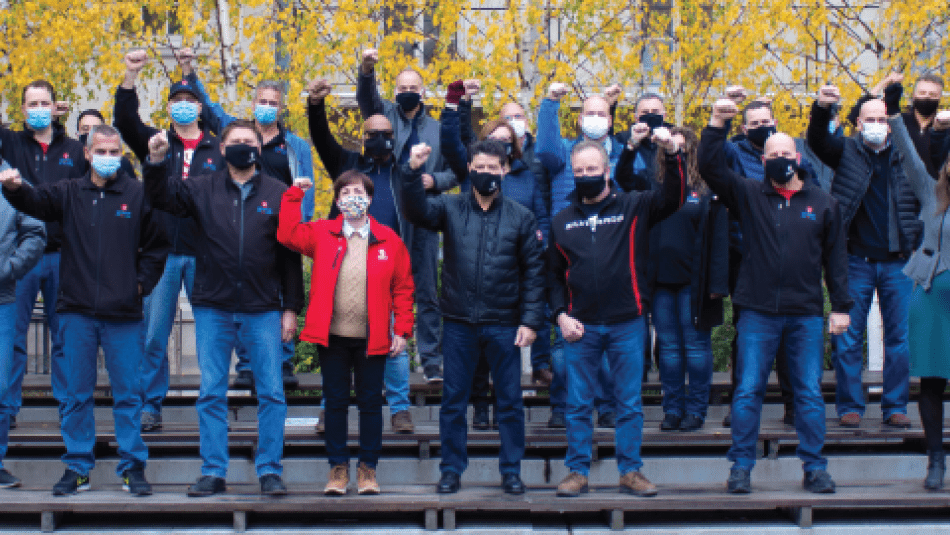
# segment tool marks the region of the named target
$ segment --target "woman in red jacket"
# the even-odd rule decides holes
[[[375,471],[381,449],[383,389],[385,358],[403,351],[412,332],[413,283],[408,252],[400,238],[390,229],[367,215],[373,192],[373,182],[365,174],[349,170],[334,180],[334,199],[342,215],[334,219],[301,224],[299,214],[304,191],[297,187],[288,188],[282,199],[277,239],[286,247],[313,258],[310,299],[301,339],[321,346],[319,353],[325,400],[325,440],[331,471],[324,494],[345,495],[349,479],[349,451],[347,445],[347,418],[352,370],[360,417],[360,446],[358,476],[358,494],[379,494]]]

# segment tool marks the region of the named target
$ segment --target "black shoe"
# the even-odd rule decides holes
[[[738,468],[731,468],[727,483],[727,489],[729,493],[742,494],[747,494],[751,492],[751,474],[750,470]]]
[[[157,414],[149,411],[142,411],[141,420],[141,432],[152,432],[161,430],[163,426],[161,414]]]
[[[443,375],[441,370],[438,365],[429,365],[424,368],[424,380],[429,384],[439,384],[443,382]]]
[[[603,428],[616,428],[616,421],[614,413],[609,412],[607,413],[599,414],[598,419],[597,426]]]
[[[783,424],[787,426],[794,427],[795,425],[795,415],[794,406],[786,405],[783,420]]]
[[[663,420],[660,425],[660,429],[663,431],[671,431],[680,429],[682,418],[672,413],[666,413]]]
[[[6,470],[0,467],[0,488],[13,488],[21,486],[21,481],[16,477]]]
[[[442,473],[440,480],[437,485],[437,493],[442,494],[446,494],[457,493],[461,487],[459,474],[447,471]]]
[[[835,493],[835,484],[831,477],[825,470],[819,469],[805,473],[803,483],[804,490],[814,493]]]
[[[188,497],[205,497],[224,492],[226,491],[226,484],[225,479],[212,476],[201,476],[196,482],[188,488],[187,493]]]
[[[83,476],[67,468],[61,480],[53,486],[52,492],[54,496],[63,496],[76,494],[77,492],[90,490],[90,481],[88,476]]]
[[[945,465],[945,452],[941,450],[942,451],[928,452],[929,459],[924,487],[929,490],[938,490],[944,487]]]
[[[15,415],[11,415],[9,419],[9,430],[12,430],[17,428],[17,422],[16,417]]]
[[[152,494],[152,488],[145,478],[143,469],[139,468],[124,471],[122,476],[123,486],[123,490],[135,496],[146,496]]]
[[[731,416],[731,408],[727,413],[723,420],[722,425],[723,427],[730,428],[732,419]]]
[[[296,390],[299,386],[299,379],[295,376],[294,371],[292,366],[283,365],[282,368],[282,374],[283,388],[286,390]]]
[[[566,418],[564,412],[552,412],[547,425],[548,428],[557,429],[566,429]]]
[[[288,492],[286,487],[282,481],[280,476],[276,474],[267,474],[259,478],[261,490],[262,494],[270,496],[285,496]]]
[[[480,403],[473,405],[473,423],[472,425],[474,430],[483,431],[490,430],[489,405]]]
[[[254,387],[253,373],[249,370],[242,370],[238,372],[236,377],[232,384],[231,389],[236,390],[252,390]]]
[[[696,431],[702,428],[704,424],[704,420],[698,416],[693,414],[687,414],[680,424],[679,430],[685,432],[689,432]]]
[[[503,475],[502,484],[503,491],[507,494],[520,495],[525,493],[526,488],[518,474],[511,473]]]

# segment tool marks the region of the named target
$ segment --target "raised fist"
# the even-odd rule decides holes
[[[673,138],[669,130],[664,127],[659,127],[653,130],[653,134],[652,141],[669,153],[676,153],[679,149],[678,145]]]
[[[727,98],[731,100],[738,105],[744,101],[748,97],[748,93],[744,87],[740,85],[733,85],[728,87],[727,86],[725,93]]]
[[[463,83],[465,94],[466,100],[471,100],[481,92],[481,83],[479,79],[466,79]]]
[[[315,104],[319,103],[322,101],[331,93],[332,87],[328,80],[324,79],[314,79],[307,85],[308,99],[310,103]]]
[[[52,112],[52,117],[62,117],[68,115],[70,109],[70,105],[68,101],[57,101],[54,105]]]
[[[411,149],[409,161],[409,165],[411,169],[416,170],[422,167],[428,159],[433,149],[426,143],[421,143],[413,146]]]
[[[610,106],[612,106],[617,103],[619,99],[623,96],[623,89],[621,85],[617,84],[613,84],[606,89],[603,96]]]
[[[630,142],[633,147],[643,141],[650,133],[650,127],[646,123],[638,122],[631,127],[631,133]]]
[[[181,49],[173,52],[182,71],[186,76],[193,72],[193,67],[192,63],[196,57],[193,48],[189,47],[185,47]]]
[[[819,106],[826,108],[839,102],[841,97],[838,87],[831,85],[824,85],[819,90],[817,102]]]
[[[138,73],[145,65],[148,58],[147,53],[144,49],[137,49],[129,52],[124,56],[124,61],[127,71],[134,73]]]
[[[713,106],[713,112],[711,121],[721,122],[720,126],[724,125],[724,123],[734,118],[738,113],[738,109],[734,101],[730,99],[719,99]]]
[[[16,191],[22,184],[21,176],[18,169],[12,168],[0,172],[0,183],[5,189]]]
[[[566,84],[558,82],[550,84],[548,92],[547,98],[559,102],[563,96],[567,95],[569,88]]]
[[[935,130],[944,130],[950,128],[950,110],[944,110],[938,112],[935,117],[933,126]]]
[[[361,71],[367,74],[373,71],[377,62],[379,61],[379,54],[377,49],[365,49],[362,53]]]
[[[151,137],[148,142],[149,154],[149,160],[154,163],[158,162],[164,159],[169,148],[169,144],[167,135],[165,131],[160,131]]]

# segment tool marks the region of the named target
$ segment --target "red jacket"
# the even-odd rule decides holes
[[[342,233],[343,217],[306,223],[300,222],[301,204],[305,192],[297,187],[291,187],[284,193],[281,204],[277,239],[288,248],[313,258],[310,297],[304,328],[299,336],[302,340],[326,346],[329,340],[329,332],[333,309],[335,288],[347,246],[346,240]],[[370,218],[370,233],[367,256],[368,355],[387,355],[391,344],[390,331],[407,339],[412,335],[413,319],[413,282],[408,251],[401,239],[392,230]]]

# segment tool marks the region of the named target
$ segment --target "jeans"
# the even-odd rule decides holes
[[[517,329],[515,325],[471,324],[445,319],[443,327],[444,375],[443,396],[439,419],[442,450],[441,472],[452,472],[461,475],[468,466],[467,443],[467,407],[472,387],[473,374],[480,355],[485,355],[491,369],[497,401],[497,415],[501,445],[499,455],[499,470],[501,474],[520,474],[520,465],[525,449],[525,435],[523,402],[520,382],[521,376],[520,349],[514,345]]]
[[[145,354],[141,368],[141,385],[144,403],[143,410],[160,415],[163,401],[167,394],[169,386],[169,363],[167,353],[167,347],[178,305],[178,297],[183,284],[190,302],[193,288],[195,272],[195,257],[173,254],[169,254],[166,260],[164,272],[156,286],[144,301],[145,323]]]
[[[691,307],[691,287],[687,285],[677,291],[661,287],[655,288],[653,300],[653,317],[659,352],[659,369],[663,395],[663,412],[681,417],[690,414],[705,420],[709,401],[709,394],[713,368],[713,358],[711,346],[711,331],[697,329],[693,322]],[[685,379],[689,375],[689,391],[685,393]]]
[[[331,335],[328,346],[320,349],[319,356],[326,403],[325,413],[325,440],[328,460],[331,466],[349,463],[350,457],[347,443],[348,431],[348,409],[350,398],[351,377],[355,376],[355,389],[359,413],[360,461],[375,469],[382,449],[382,385],[387,356],[366,356],[366,339],[347,338]]]
[[[643,463],[640,457],[643,421],[641,390],[643,370],[643,338],[646,334],[646,324],[644,318],[640,317],[634,320],[611,324],[584,324],[584,334],[580,340],[565,344],[568,384],[566,417],[568,446],[566,464],[570,471],[588,476],[591,462],[591,455],[593,395],[597,388],[599,370],[603,368],[602,364],[605,353],[614,381],[614,391],[617,411],[616,432],[616,447],[618,468],[621,475],[639,470]]]
[[[67,400],[65,361],[63,350],[63,339],[60,329],[56,307],[59,285],[60,253],[45,253],[36,266],[17,282],[16,293],[16,334],[13,346],[13,361],[11,370],[9,387],[5,395],[4,404],[13,408],[13,414],[18,413],[22,402],[22,385],[27,363],[27,336],[34,305],[38,292],[42,292],[44,309],[51,339],[50,360],[51,389],[54,397],[59,403],[59,411],[61,417]]]
[[[751,470],[755,463],[757,437],[759,433],[761,411],[769,376],[780,344],[784,343],[794,393],[795,423],[799,444],[797,451],[806,472],[827,467],[827,460],[821,455],[825,434],[825,409],[820,386],[823,366],[823,316],[783,315],[767,314],[743,308],[738,327],[739,350],[738,367],[739,381],[732,404],[732,445],[727,455],[736,468]]]
[[[143,321],[115,321],[99,319],[89,315],[74,313],[62,313],[60,317],[64,344],[68,392],[62,419],[61,430],[66,449],[62,459],[69,469],[86,476],[95,465],[94,450],[96,439],[94,391],[97,377],[97,358],[100,345],[103,350],[113,398],[113,414],[116,440],[120,459],[116,472],[120,475],[127,470],[144,468],[148,455],[140,431],[142,400],[138,375],[143,353]]]
[[[908,319],[913,282],[902,273],[905,261],[869,262],[861,257],[849,255],[848,281],[850,297],[855,301],[850,313],[851,324],[845,333],[834,337],[833,359],[837,381],[836,396],[836,409],[839,417],[849,413],[856,413],[863,416],[865,409],[865,401],[861,375],[864,359],[863,349],[867,319],[875,288],[878,293],[884,328],[884,356],[882,412],[885,419],[896,413],[905,413],[909,397],[909,364]]]
[[[559,327],[555,326],[555,340],[552,346],[551,357],[551,366],[553,377],[550,393],[552,413],[565,413],[567,405],[567,369],[565,361],[565,342],[561,334]],[[598,379],[594,391],[594,406],[599,414],[616,413],[616,402],[614,394],[615,388],[615,378],[610,372],[608,357],[605,352],[603,356],[601,366],[598,371]]]
[[[16,331],[15,326],[17,310],[15,303],[0,304],[0,469],[3,468],[3,459],[6,454],[8,446],[10,419],[14,412],[14,408],[4,402],[11,380],[11,373],[13,362],[13,345]]]
[[[429,366],[437,367],[442,364],[443,359],[440,350],[440,327],[441,315],[438,301],[437,280],[439,240],[439,234],[419,227],[414,227],[410,248],[411,265],[415,289],[416,317],[416,342],[422,368]]]
[[[410,405],[409,400],[410,385],[409,384],[409,354],[404,350],[403,352],[393,357],[385,359],[384,384],[387,403],[390,409],[390,415],[409,410]]]
[[[200,392],[196,405],[199,418],[200,451],[203,462],[202,475],[225,478],[229,462],[227,397],[228,376],[232,351],[240,342],[249,353],[258,402],[258,440],[255,462],[257,476],[282,473],[282,463],[284,428],[287,409],[281,376],[282,354],[280,311],[252,313],[233,312],[207,307],[193,307],[201,380]]]

